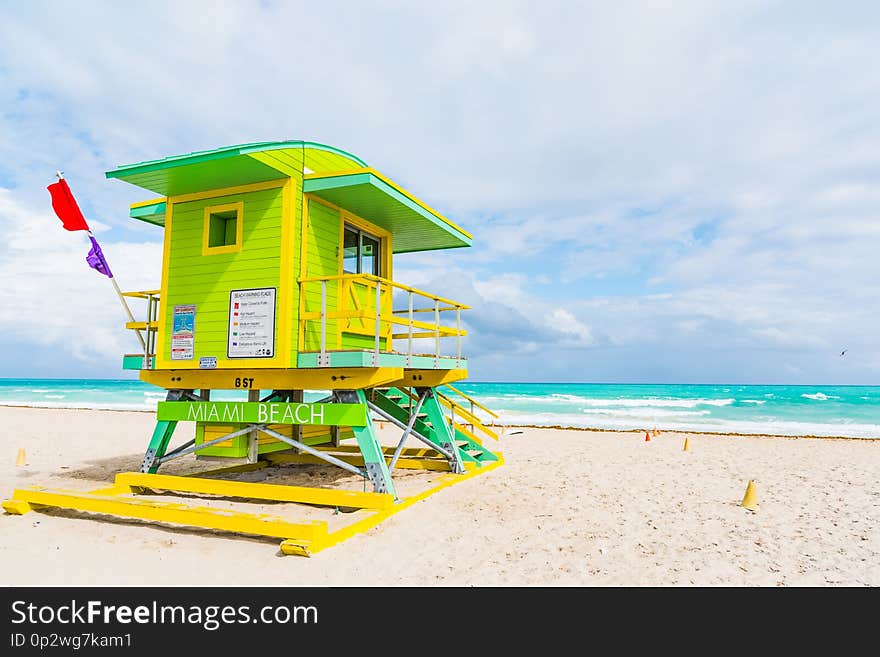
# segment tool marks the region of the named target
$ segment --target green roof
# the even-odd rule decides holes
[[[131,208],[130,213],[131,217],[145,222],[164,227],[165,223],[166,203],[164,199],[157,199],[151,202],[140,204]]]
[[[315,172],[337,171],[368,166],[360,158],[334,147],[309,141],[274,141],[244,144],[197,152],[121,166],[105,173],[107,178],[117,178],[164,196],[170,196],[278,179],[290,175],[293,170],[303,171],[302,167]]]
[[[376,224],[393,234],[393,251],[399,253],[471,246],[471,235],[351,154],[333,147],[308,141],[276,141],[246,144],[196,152],[128,165],[106,172],[107,178],[117,178],[159,194],[163,197],[131,206],[131,217],[164,227],[167,197],[281,179],[304,174],[302,191],[319,197]]]
[[[393,236],[393,252],[398,253],[464,247],[471,245],[471,235],[372,169],[365,168],[358,171],[323,175],[314,173],[305,177],[303,191],[323,199],[355,214],[391,232]]]

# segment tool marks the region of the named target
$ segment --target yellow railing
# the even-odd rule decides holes
[[[489,415],[494,419],[498,419],[500,416],[496,413],[462,391],[450,384],[446,384],[445,387],[452,391],[459,396],[463,398],[470,403],[470,411],[473,415],[474,406],[478,407]]]
[[[144,350],[143,357],[145,370],[151,366],[150,359],[155,356],[156,339],[158,327],[158,319],[160,296],[160,290],[123,292],[122,297],[142,299],[146,301],[146,321],[130,321],[125,323],[125,328],[137,332]]]
[[[499,416],[494,412],[467,395],[451,386],[446,386],[470,402],[470,409],[466,408],[453,399],[437,390],[437,395],[442,405],[450,411],[450,422],[459,429],[463,429],[462,424],[470,427],[470,437],[481,443],[479,439],[474,433],[478,430],[497,441],[499,437],[495,430],[494,423]],[[490,420],[491,430],[486,424],[474,411],[474,405],[488,413],[492,419]]]
[[[449,411],[447,418],[452,426],[460,431],[479,444],[483,444],[483,438],[487,436],[497,441],[499,437],[495,422],[500,416],[474,399],[450,385],[445,385],[470,403],[470,410],[454,399],[440,392],[439,388],[435,391],[441,405]],[[411,413],[413,405],[418,401],[418,396],[412,388],[401,389],[409,396],[409,407]],[[475,406],[483,410],[490,416],[491,420],[485,421],[474,413]],[[478,432],[482,433],[484,437],[478,436]],[[502,433],[505,427],[501,426]]]
[[[432,356],[438,359],[441,355],[441,338],[456,338],[456,358],[461,359],[461,337],[467,334],[461,325],[461,311],[469,309],[466,305],[376,276],[364,274],[346,274],[335,276],[300,278],[300,351],[319,352],[319,367],[329,364],[326,353],[333,350],[370,349],[378,356],[379,351],[391,352],[395,341],[406,341],[407,364],[413,355],[414,340],[433,340]],[[441,313],[454,313],[454,325],[441,323]],[[404,308],[394,308],[395,294],[406,303]]]

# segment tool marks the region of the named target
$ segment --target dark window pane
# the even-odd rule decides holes
[[[361,273],[371,274],[379,276],[380,267],[379,266],[380,261],[379,254],[380,249],[378,240],[373,239],[365,234],[361,234],[362,249],[361,250],[361,260],[362,262]]]
[[[344,238],[343,269],[344,273],[359,273],[358,260],[358,234],[346,226],[344,233]]]
[[[236,245],[237,216],[233,216],[225,219],[225,229],[224,233],[225,239],[225,245]]]
[[[208,248],[232,245],[236,244],[237,232],[237,210],[223,212],[211,213],[209,218],[208,237]]]

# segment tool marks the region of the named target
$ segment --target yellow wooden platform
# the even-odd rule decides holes
[[[445,474],[425,491],[396,502],[389,494],[222,480],[207,477],[267,467],[265,463],[248,464],[185,476],[133,473],[118,473],[112,486],[87,492],[43,489],[38,487],[15,490],[11,498],[1,504],[8,514],[22,514],[43,508],[58,508],[90,513],[145,520],[165,524],[204,528],[283,539],[279,548],[284,554],[310,556],[371,528],[395,514],[443,489],[499,467],[504,462],[499,453],[499,460],[461,474]],[[156,500],[148,496],[153,491],[167,491],[250,500],[264,500],[342,508],[358,509],[351,524],[330,533],[326,521],[312,520],[295,522],[275,516]],[[426,459],[426,469],[442,469],[439,464]]]

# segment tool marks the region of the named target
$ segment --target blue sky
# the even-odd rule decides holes
[[[397,258],[395,279],[472,304],[467,344],[473,380],[665,382],[878,383],[880,350],[877,340],[880,219],[880,10],[875,3],[768,2],[470,3],[148,2],[4,3],[0,25],[0,226],[7,237],[0,248],[0,376],[120,376],[120,353],[136,350],[106,280],[84,266],[84,238],[62,231],[44,190],[56,168],[64,170],[124,289],[158,287],[160,230],[127,219],[127,206],[151,195],[102,174],[120,164],[242,142],[306,137],[354,152],[474,233],[474,248]]]

